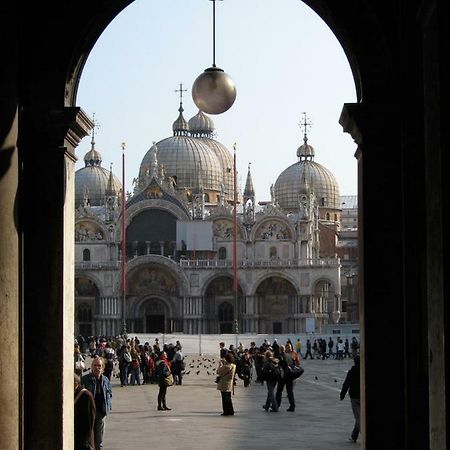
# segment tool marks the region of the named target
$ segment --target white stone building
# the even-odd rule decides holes
[[[233,157],[225,146],[213,139],[214,126],[211,119],[201,112],[186,122],[181,103],[179,116],[173,125],[173,135],[154,144],[143,157],[138,176],[134,179],[134,192],[126,200],[126,290],[123,296],[121,255],[122,225],[121,184],[112,172],[101,167],[101,156],[92,137],[92,148],[85,156],[85,167],[76,172],[75,282],[76,310],[75,332],[85,335],[114,335],[123,332],[124,320],[129,333],[181,332],[189,334],[206,333],[301,333],[339,320],[341,313],[340,261],[336,253],[341,211],[338,185],[333,175],[324,167],[314,161],[315,153],[305,134],[303,143],[297,151],[298,161],[281,173],[271,189],[271,201],[257,204],[249,167],[244,191],[238,195],[236,234],[237,291],[234,286],[233,252],[234,248]]]

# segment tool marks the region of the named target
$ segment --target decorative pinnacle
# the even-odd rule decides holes
[[[183,89],[183,85],[182,82],[180,82],[179,87],[179,89],[175,90],[175,92],[179,92],[180,102],[180,106],[179,111],[181,112],[185,111],[184,110],[182,106],[182,100],[183,92],[187,92],[187,89]]]
[[[124,142],[121,143],[121,148],[124,153],[126,147],[126,143]]]
[[[307,136],[307,132],[311,127],[312,123],[308,117],[306,116],[306,112],[303,112],[303,121],[299,123],[299,127],[302,128],[303,128],[304,135],[304,139],[305,145],[308,139]]]

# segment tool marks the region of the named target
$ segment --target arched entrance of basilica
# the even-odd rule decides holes
[[[213,279],[208,285],[205,292],[206,306],[206,313],[209,320],[209,333],[234,333],[234,322],[237,321],[239,329],[243,329],[240,326],[244,304],[241,287],[238,285],[237,295],[233,288],[233,279],[229,276],[224,275]]]
[[[295,318],[293,314],[294,308],[294,303],[298,298],[296,289],[290,281],[279,276],[272,276],[262,281],[257,288],[255,293],[258,311],[260,311],[260,332],[263,332],[275,334],[290,333],[298,331],[299,324],[295,322]]]
[[[144,333],[163,333],[167,332],[166,327],[166,318],[167,316],[166,307],[161,299],[157,298],[150,298],[145,302],[144,306]]]

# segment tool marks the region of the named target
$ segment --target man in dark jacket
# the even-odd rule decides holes
[[[294,362],[289,352],[285,352],[285,346],[281,345],[279,348],[279,364],[282,370],[283,374],[283,378],[278,382],[277,387],[276,397],[278,408],[280,407],[282,398],[282,393],[285,386],[290,406],[287,410],[289,412],[295,412],[295,400],[293,390],[293,384],[294,380],[289,376],[288,366],[292,366]]]
[[[355,420],[355,424],[353,430],[349,439],[356,443],[360,430],[360,360],[358,355],[354,359],[354,365],[348,372],[342,387],[340,395],[340,399],[343,400],[348,391],[351,401],[351,405],[353,413]]]

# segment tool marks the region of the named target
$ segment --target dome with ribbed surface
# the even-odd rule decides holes
[[[108,190],[108,182],[110,178],[110,171],[98,165],[90,165],[75,171],[75,205],[77,207],[84,202],[85,194],[89,199],[89,204],[92,206],[101,206],[105,204],[106,191]],[[115,194],[118,195],[122,188],[120,181],[113,174],[112,179],[112,184]]]
[[[186,136],[172,136],[156,143],[158,163],[164,166],[166,176],[174,177],[176,181],[176,189],[182,189],[186,188],[191,189],[200,184],[206,190],[220,191],[223,178],[223,173],[221,164],[215,153],[205,144],[201,140]],[[139,177],[144,177],[149,170],[151,162],[151,151],[149,150],[142,160],[139,172]]]
[[[225,198],[229,200],[233,200],[233,191],[234,187],[233,180],[233,157],[229,151],[224,145],[217,141],[211,138],[204,137],[202,138],[197,138],[202,142],[206,144],[214,153],[218,159],[221,164],[223,176],[223,187]]]
[[[304,193],[305,187],[305,180],[310,189],[315,193],[319,208],[336,209],[340,209],[340,196],[338,184],[333,174],[323,166],[311,160],[301,160],[284,170],[279,176],[274,186],[274,194],[275,200],[281,208],[288,210],[295,210],[299,208],[298,203],[299,194]]]

